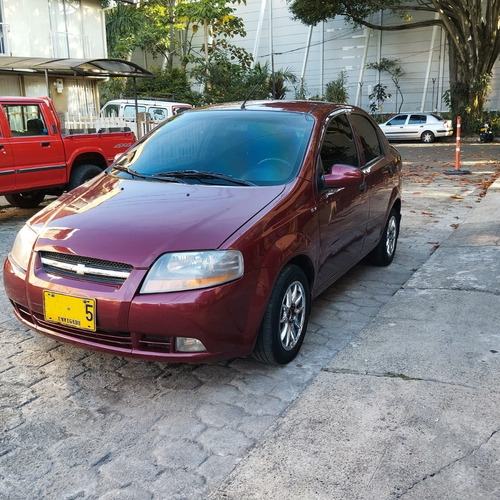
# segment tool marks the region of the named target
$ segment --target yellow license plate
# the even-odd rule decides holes
[[[96,331],[96,303],[95,299],[82,298],[56,293],[49,291],[44,291],[44,316],[46,321],[58,323],[67,326],[92,331]]]

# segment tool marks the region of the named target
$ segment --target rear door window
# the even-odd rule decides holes
[[[365,164],[367,164],[383,155],[383,151],[381,145],[380,138],[374,125],[369,119],[364,116],[356,114],[352,114],[350,118],[354,125],[358,133],[365,159]]]
[[[413,114],[415,115],[410,115],[409,124],[425,124],[427,120],[427,116],[422,114]]]
[[[321,159],[325,173],[329,173],[333,165],[338,164],[344,164],[359,167],[359,161],[354,136],[349,123],[345,115],[338,115],[331,119],[327,127],[323,141],[320,154]]]

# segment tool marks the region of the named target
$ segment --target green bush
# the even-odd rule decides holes
[[[156,98],[167,99],[172,101],[183,102],[198,106],[202,103],[202,99],[201,94],[192,90],[191,85],[184,70],[180,68],[175,68],[171,71],[163,71],[159,69],[150,70],[156,78],[136,78],[137,97],[142,98]],[[134,93],[133,82],[132,78],[115,78],[107,82],[100,84],[101,105],[109,100],[117,98],[133,97]]]

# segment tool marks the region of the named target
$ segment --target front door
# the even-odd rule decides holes
[[[2,106],[6,116],[11,134],[10,143],[13,155],[15,168],[15,190],[21,192],[38,188],[60,185],[66,183],[66,166],[64,160],[64,151],[61,138],[57,131],[49,128],[39,106],[35,104],[11,104]]]
[[[342,188],[326,188],[321,185],[321,175],[329,173],[333,165],[349,165],[359,168],[359,158],[353,133],[345,114],[341,114],[332,118],[327,126],[318,161],[318,203],[319,225],[321,242],[320,263],[318,281],[319,287],[332,280],[359,260],[359,256],[362,250],[368,215],[368,198],[364,184]]]

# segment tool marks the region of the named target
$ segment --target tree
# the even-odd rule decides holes
[[[483,111],[489,86],[488,85],[494,65],[500,53],[500,0],[325,0],[320,1],[300,0],[289,0],[290,9],[295,17],[310,25],[339,16],[345,16],[347,21],[379,30],[404,30],[437,25],[442,26],[447,36],[450,53],[450,79],[452,111],[456,114],[462,109],[473,119],[481,116]],[[393,26],[383,26],[372,23],[370,15],[384,9],[400,14],[401,23]],[[417,22],[413,20],[412,13],[425,12],[430,14],[430,20]]]
[[[349,96],[347,86],[347,79],[346,72],[347,71],[343,70],[339,73],[339,77],[337,79],[330,82],[326,85],[325,94],[325,99],[330,102],[347,103]]]
[[[367,67],[379,71],[379,73],[386,72],[391,76],[391,79],[395,85],[397,91],[396,98],[396,111],[399,113],[404,102],[404,98],[399,82],[405,73],[399,64],[399,60],[391,60],[386,58],[382,58],[378,63],[371,63],[367,64]],[[398,102],[397,97],[398,93],[401,97],[401,102],[398,108]]]
[[[269,69],[269,65],[266,61],[264,67],[268,75],[268,83],[269,97],[272,99],[284,100],[286,96],[286,93],[290,91],[290,89],[286,87],[286,83],[296,84],[298,80],[296,75],[292,71],[290,68],[281,69],[271,74]]]
[[[371,102],[369,110],[373,114],[382,110],[382,106],[385,101],[386,100],[391,98],[391,94],[386,94],[387,87],[379,83],[374,86],[372,93],[368,97],[375,100]]]
[[[246,36],[242,19],[234,15],[232,4],[245,3],[246,0],[199,0],[195,2],[188,0],[148,0],[132,5],[126,5],[119,2],[115,8],[106,11],[106,18],[108,53],[113,57],[130,59],[133,51],[139,49],[154,56],[161,53],[166,59],[165,70],[167,75],[172,75],[174,59],[177,55],[184,73],[188,62],[194,63],[194,74],[205,84],[205,88],[211,86],[210,69],[216,67],[219,73],[215,78],[220,79],[227,66],[221,54],[229,54],[230,61],[237,61],[244,69],[249,67],[253,56],[246,51],[230,43],[231,38],[237,35]],[[194,35],[203,28],[203,57],[198,57],[193,46]],[[108,84],[108,94],[121,94],[126,91],[124,81]]]
[[[195,34],[201,26],[203,30],[203,47],[205,71],[207,78],[210,73],[210,57],[213,52],[220,49],[230,54],[230,60],[238,60],[243,67],[249,66],[253,57],[243,49],[232,44],[228,41],[236,35],[243,37],[247,35],[241,18],[234,15],[235,9],[230,6],[232,4],[245,4],[247,0],[227,0],[223,1],[215,0],[200,0],[193,2],[186,0],[178,1],[177,10],[177,15],[191,25],[191,28]],[[210,36],[212,40],[210,44],[209,40]]]

